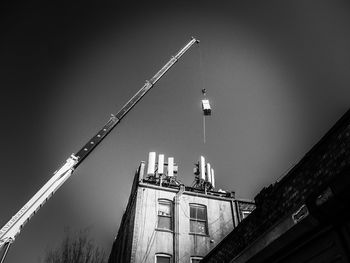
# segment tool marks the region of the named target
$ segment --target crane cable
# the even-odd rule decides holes
[[[202,58],[202,51],[200,43],[199,43],[198,47],[199,57],[199,65],[200,75],[201,83],[200,83],[202,94],[204,97],[204,99],[206,95],[206,91],[204,79],[204,74]],[[205,145],[206,141],[206,123],[205,121],[206,117],[204,113],[203,114],[203,142]]]
[[[205,119],[206,121],[206,116],[203,112],[203,141],[205,145],[206,141],[206,124]],[[202,89],[203,98],[206,99],[206,90],[207,89],[203,88]]]
[[[205,145],[206,141],[206,135],[205,130],[206,132],[205,119],[205,115],[203,115],[203,141]]]

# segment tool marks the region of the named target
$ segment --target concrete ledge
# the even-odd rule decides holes
[[[282,244],[286,244],[286,238],[290,241],[296,239],[305,234],[313,230],[318,224],[318,223],[310,214],[297,223],[293,218],[297,210],[287,215],[280,220],[275,225],[270,228],[262,235],[241,252],[234,258],[229,262],[234,263],[246,263],[254,257],[258,257],[260,262],[262,261],[261,255],[259,253],[267,249],[274,243],[275,247],[282,246]],[[283,243],[279,240],[283,235]]]

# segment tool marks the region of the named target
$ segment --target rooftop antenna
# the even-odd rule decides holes
[[[178,164],[174,162],[174,157],[168,157],[165,163],[165,154],[159,154],[157,159],[157,152],[149,152],[148,158],[147,169],[147,176],[144,178],[140,176],[141,180],[147,179],[146,181],[162,186],[179,185],[180,183],[177,178],[178,168]],[[158,158],[158,163],[157,161]]]
[[[200,157],[197,163],[195,163],[194,173],[195,175],[195,179],[192,185],[192,187],[197,189],[200,190],[204,190],[205,192],[213,190],[215,187],[214,169],[211,167],[210,163],[206,163],[205,157],[201,156]]]

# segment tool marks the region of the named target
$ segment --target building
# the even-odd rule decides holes
[[[164,155],[159,154],[157,164],[155,161],[156,155],[153,151],[149,156],[147,167],[147,173],[145,172],[146,164],[142,161],[135,175],[127,207],[122,219],[117,236],[114,242],[108,263],[123,262],[133,262],[137,263],[150,262],[198,262],[244,219],[255,207],[253,201],[236,199],[234,192],[214,191],[215,182],[214,171],[205,161],[203,156],[197,166],[195,184],[191,187],[182,185],[177,178],[177,168],[173,158],[168,158],[168,162],[164,163]]]
[[[212,250],[208,254],[201,262],[209,262],[256,263],[269,262],[273,263],[306,262],[315,263],[322,262],[326,263],[335,262],[350,262],[350,177],[350,111],[348,111],[330,130],[301,160],[291,171],[279,181],[265,188],[255,197],[256,209],[228,235]]]

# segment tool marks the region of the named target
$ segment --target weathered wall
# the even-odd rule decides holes
[[[189,256],[204,256],[233,229],[233,215],[231,207],[231,202],[229,199],[228,201],[195,196],[184,193],[180,199],[180,233],[179,248],[180,254],[179,258],[189,263]],[[207,207],[208,227],[208,236],[190,234],[190,203],[205,205]]]
[[[234,226],[233,219],[234,200],[227,198],[220,198],[211,196],[197,195],[185,191],[181,196],[179,200],[179,261],[189,262],[191,256],[204,256],[229,233],[231,232]],[[166,199],[172,201],[174,206],[174,198],[179,189],[156,188],[157,189],[141,184],[137,190],[138,195],[136,208],[134,232],[133,250],[131,258],[131,262],[154,262],[155,253],[161,253],[168,254],[174,257],[174,231],[161,230],[157,229],[157,223],[158,199]],[[208,227],[209,235],[198,235],[190,234],[190,203],[205,205],[207,207]]]
[[[137,209],[136,213],[133,246],[134,251],[130,262],[154,262],[155,253],[163,253],[173,255],[173,232],[156,230],[158,217],[157,218],[158,204],[158,199],[166,199],[173,201],[176,192],[160,191],[156,189],[139,186],[138,190]]]
[[[181,188],[161,187],[153,184],[140,182],[137,174],[135,178],[128,204],[126,211],[123,216],[121,224],[109,258],[109,263],[122,262],[142,263],[147,262],[154,263],[156,253],[164,253],[175,257],[174,240],[175,232],[162,229],[157,229],[158,217],[158,203],[159,199],[165,199],[171,201],[173,208],[173,220],[176,221],[175,212],[175,197]],[[178,209],[179,214],[178,262],[189,262],[191,256],[204,256],[220,242],[227,234],[231,232],[235,225],[240,219],[241,209],[253,209],[254,205],[247,201],[241,202],[225,194],[212,192],[206,195],[203,193],[193,192],[188,189],[180,194]],[[190,233],[190,203],[205,205],[207,210],[208,235],[202,235]]]

